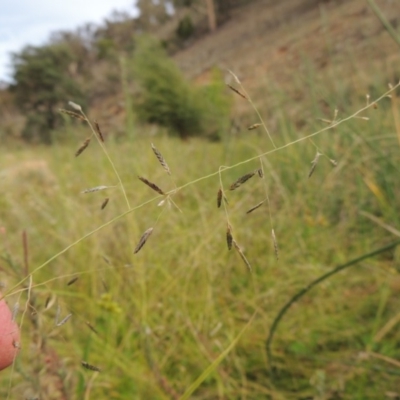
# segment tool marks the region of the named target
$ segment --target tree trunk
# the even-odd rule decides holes
[[[214,32],[215,31],[217,26],[215,9],[214,0],[205,0],[206,2],[208,19],[210,32]]]

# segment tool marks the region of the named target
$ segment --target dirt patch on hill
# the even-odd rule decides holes
[[[319,73],[339,79],[352,80],[357,73],[357,78],[366,82],[375,80],[375,70],[383,64],[393,66],[400,58],[399,48],[365,1],[357,0],[336,1],[298,0],[275,1],[263,0],[236,9],[229,20],[214,33],[201,38],[190,47],[175,55],[175,59],[188,76],[199,82],[208,81],[210,71],[214,66],[234,71],[239,77],[249,91],[260,97],[271,82],[289,93],[298,91],[293,82],[299,71],[312,65],[317,79]],[[400,23],[400,2],[381,0],[376,3],[394,26]],[[388,67],[388,78],[395,73],[392,68]],[[297,93],[291,97],[302,97]]]

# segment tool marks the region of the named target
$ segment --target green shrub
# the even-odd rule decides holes
[[[192,36],[194,32],[194,28],[192,20],[190,16],[186,15],[180,20],[177,28],[176,33],[179,39],[183,40],[187,40],[188,39]]]
[[[193,87],[183,76],[176,64],[168,57],[157,41],[150,38],[143,38],[138,41],[134,58],[134,72],[135,80],[139,84],[140,92],[135,105],[135,109],[140,120],[158,124],[167,128],[172,134],[176,134],[183,139],[193,136],[207,136],[213,139],[220,137],[222,127],[226,125],[230,109],[230,104],[222,84],[215,81],[211,85],[200,88]]]

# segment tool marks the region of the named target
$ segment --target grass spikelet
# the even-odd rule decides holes
[[[240,186],[256,174],[255,173],[254,171],[250,173],[248,173],[246,174],[237,179],[232,185],[231,183],[230,190],[234,190]]]
[[[336,167],[338,165],[337,161],[333,159],[329,159],[329,160],[333,167]]]
[[[256,124],[253,124],[246,129],[250,130],[254,130],[260,127],[262,124],[258,123],[254,123]]]
[[[264,177],[264,173],[262,168],[261,168],[257,170],[257,173],[260,178],[263,178]]]
[[[314,172],[319,159],[321,155],[319,152],[317,152],[315,157],[313,161],[311,163],[312,165],[308,175],[308,178],[310,178]]]
[[[102,202],[101,206],[101,210],[103,210],[107,205],[109,201],[109,198],[107,198]]]
[[[220,208],[222,201],[222,197],[223,195],[222,190],[220,187],[217,194],[217,207]]]
[[[232,71],[228,69],[228,71],[233,77],[236,82],[236,83],[240,85],[241,83],[239,79],[236,74]]]
[[[102,185],[95,187],[86,189],[82,191],[81,190],[81,194],[91,193],[104,190],[110,188],[115,187],[113,186],[106,186]]]
[[[278,247],[276,236],[274,230],[275,229],[272,229],[271,234],[273,241],[275,255],[277,260],[279,260],[279,256]]]
[[[253,207],[251,208],[247,211],[246,210],[246,214],[248,214],[259,208],[265,201],[264,199],[263,201],[262,201]]]
[[[230,225],[229,224],[227,225],[226,238],[227,242],[228,250],[231,250],[233,241],[232,230]]]
[[[78,149],[75,154],[75,157],[77,157],[89,146],[91,139],[92,138],[87,138]]]
[[[240,92],[240,91],[229,84],[226,85],[232,90],[232,91],[236,93],[243,98],[247,100],[248,100],[246,96]]]
[[[97,330],[94,327],[89,321],[85,321],[86,324],[92,332],[93,332],[97,335],[99,334]]]
[[[155,184],[146,179],[146,178],[138,176],[139,181],[140,180],[152,189],[158,193],[162,195],[165,195],[165,193]]]
[[[59,109],[59,113],[60,112],[82,121],[86,121],[86,119],[80,114],[73,111],[68,110],[64,109]]]
[[[69,281],[67,282],[67,286],[70,286],[76,282],[79,278],[80,277],[75,277],[73,278]]]
[[[58,327],[59,327],[65,324],[72,316],[72,314],[68,314],[65,318],[55,325]]]
[[[166,172],[170,175],[171,175],[170,169],[164,158],[157,148],[152,143],[151,146],[153,151],[159,162]]]
[[[134,251],[134,254],[138,253],[145,244],[152,233],[154,228],[152,227],[151,227],[144,232],[139,241]]]
[[[81,365],[86,369],[93,371],[100,372],[101,370],[100,368],[90,364],[85,361],[81,361]]]
[[[102,141],[100,142],[104,142],[104,137],[100,129],[99,125],[97,121],[94,121],[95,129],[98,135],[100,140]]]
[[[77,111],[82,111],[82,107],[76,103],[72,102],[74,101],[69,101],[68,103],[70,107],[76,110]]]
[[[19,311],[19,304],[17,301],[14,305],[12,312],[12,321],[15,321]]]
[[[245,256],[242,250],[239,246],[235,240],[233,240],[233,245],[246,265],[250,272],[252,272],[252,268],[251,265]]]

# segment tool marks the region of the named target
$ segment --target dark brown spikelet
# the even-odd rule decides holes
[[[81,361],[81,365],[86,369],[98,372],[102,371],[101,370],[101,369],[88,363],[85,361]]]
[[[102,141],[100,142],[104,142],[104,137],[100,129],[99,125],[97,121],[94,121],[95,127],[95,129],[98,135],[100,140]]]
[[[262,168],[261,168],[257,170],[258,175],[261,179],[262,178],[264,177],[264,173]]]
[[[59,113],[60,112],[64,114],[68,115],[74,118],[78,119],[82,121],[86,121],[86,119],[80,114],[69,110],[63,109],[59,109]]]
[[[153,151],[159,162],[166,172],[170,175],[171,175],[171,173],[169,167],[164,158],[158,149],[152,143],[151,146]]]
[[[254,130],[260,127],[262,125],[259,123],[254,124],[252,125],[247,128],[249,130]]]
[[[226,238],[227,242],[228,250],[231,250],[233,241],[232,230],[230,225],[229,224],[227,225]]]
[[[217,196],[217,207],[220,208],[222,201],[222,197],[223,195],[221,187],[218,191]]]
[[[235,240],[233,240],[233,244],[235,248],[246,265],[250,272],[252,272],[252,268],[251,265],[245,256],[242,250],[239,246]]]
[[[89,146],[91,138],[87,138],[78,149],[75,154],[75,157],[77,157]]]
[[[107,205],[109,201],[109,198],[107,198],[102,202],[101,206],[101,210],[103,210]]]
[[[85,321],[86,325],[88,326],[91,331],[98,335],[98,332],[94,327],[89,321]]]
[[[231,183],[230,190],[234,190],[240,186],[256,174],[255,173],[254,171],[250,173],[248,173],[246,174],[237,179],[232,185]]]
[[[146,178],[138,176],[139,181],[140,180],[152,189],[158,193],[162,195],[165,195],[165,193],[155,184],[147,180]]]
[[[247,100],[247,97],[238,90],[232,86],[228,84],[226,85],[233,91],[243,98]]]
[[[134,251],[134,254],[138,253],[145,244],[152,233],[154,228],[152,227],[151,227],[144,232],[139,241]]]
[[[246,214],[248,214],[259,208],[265,201],[264,199],[263,201],[254,206],[247,211]]]
[[[75,277],[73,278],[69,281],[67,282],[67,286],[70,286],[76,282],[79,278],[80,277]]]

